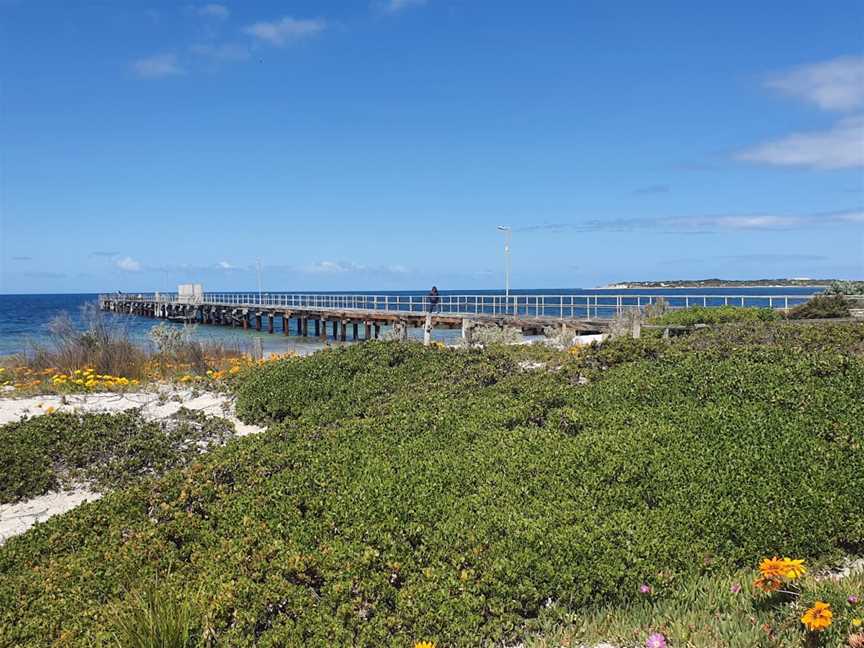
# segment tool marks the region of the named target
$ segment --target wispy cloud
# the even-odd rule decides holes
[[[252,36],[256,39],[278,47],[307,38],[314,37],[326,29],[326,22],[321,19],[297,19],[287,16],[271,22],[264,21],[258,22],[243,28],[243,32]]]
[[[652,195],[664,193],[668,193],[671,188],[669,185],[663,184],[657,184],[635,189],[632,193],[635,195]]]
[[[154,79],[185,74],[185,70],[179,65],[176,55],[172,53],[166,53],[136,60],[131,65],[133,72],[141,78]]]
[[[142,270],[142,264],[138,261],[128,256],[115,260],[115,266],[119,269],[128,272],[137,272]]]
[[[198,56],[220,62],[238,62],[248,60],[250,57],[249,49],[243,45],[230,43],[221,45],[199,44],[190,46],[190,52]]]
[[[426,4],[426,0],[386,0],[377,4],[383,12],[394,14],[409,8],[422,6]]]
[[[844,56],[822,62],[799,66],[780,74],[775,75],[766,82],[767,87],[798,98],[815,105],[824,110],[839,111],[854,110],[864,105],[864,56]]]
[[[404,266],[398,264],[382,266],[369,266],[347,261],[336,261],[324,260],[305,267],[304,272],[311,274],[331,274],[360,273],[402,275],[410,273],[410,269]]]
[[[856,116],[841,120],[828,130],[793,134],[749,148],[737,154],[736,158],[740,160],[783,166],[800,166],[821,169],[838,169],[864,166],[864,116]]]
[[[212,18],[222,20],[224,20],[228,18],[230,14],[228,7],[224,4],[210,3],[196,8],[197,15],[208,18]]]
[[[864,209],[858,209],[802,215],[776,214],[729,215],[701,215],[678,217],[638,218],[602,220],[595,219],[571,223],[552,223],[533,225],[515,228],[517,232],[547,231],[554,232],[572,231],[577,232],[629,232],[647,230],[674,233],[699,233],[744,230],[785,230],[832,225],[855,224],[864,223]]]
[[[12,262],[13,261],[28,261],[33,260],[33,257],[27,256],[15,256],[11,257]]]
[[[228,270],[233,270],[238,269],[238,266],[236,266],[227,261],[223,260],[218,263],[217,266],[219,269]]]
[[[88,256],[95,257],[114,257],[120,253],[116,251],[92,251]]]

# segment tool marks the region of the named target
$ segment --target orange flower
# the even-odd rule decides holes
[[[829,627],[832,623],[833,613],[830,608],[830,604],[825,603],[820,601],[816,601],[813,606],[807,610],[801,617],[801,621],[809,631],[820,631]]]
[[[760,563],[759,568],[760,573],[763,578],[779,580],[786,576],[787,571],[787,567],[784,561],[777,557],[774,557],[770,559],[765,559]]]
[[[791,559],[787,557],[779,558],[775,556],[769,559],[765,559],[760,563],[759,568],[760,574],[765,578],[779,580],[787,578],[792,581],[806,573],[803,559]]]
[[[782,584],[780,579],[763,576],[761,576],[754,581],[754,586],[764,592],[771,592],[779,590]]]

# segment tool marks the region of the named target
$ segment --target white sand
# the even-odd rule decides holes
[[[20,503],[0,505],[0,545],[10,538],[23,533],[38,522],[43,522],[53,516],[64,513],[87,501],[94,501],[100,498],[102,494],[89,491],[84,487],[65,492],[50,492],[44,495]]]
[[[177,412],[181,407],[223,417],[234,424],[237,436],[243,436],[260,432],[266,428],[245,424],[235,417],[233,399],[224,394],[201,391],[196,393],[193,389],[163,386],[153,390],[123,393],[102,393],[59,396],[54,395],[20,398],[0,398],[0,425],[18,420],[22,417],[44,415],[51,406],[57,411],[74,412],[118,412],[140,408],[145,417],[155,420],[165,419]],[[82,486],[66,492],[51,492],[24,502],[0,505],[0,546],[9,538],[21,534],[35,524],[72,509],[84,502],[99,499],[101,495]]]

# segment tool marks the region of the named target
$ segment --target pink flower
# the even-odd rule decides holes
[[[646,595],[650,595],[652,591],[652,589],[650,585],[646,583],[643,583],[639,588],[640,595],[641,594]]]
[[[660,633],[652,633],[648,638],[646,642],[646,648],[667,648],[666,640],[664,635]]]
[[[732,584],[730,588],[730,592],[733,594],[737,594],[741,591],[742,587],[741,584],[736,582],[736,583]]]
[[[850,595],[847,600],[850,604],[855,605],[859,604],[859,597],[855,595]]]

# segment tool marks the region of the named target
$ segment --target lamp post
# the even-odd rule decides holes
[[[505,239],[504,253],[505,255],[505,313],[507,310],[507,305],[509,304],[510,288],[510,272],[511,268],[510,253],[510,246],[512,234],[512,228],[509,226],[498,225],[497,229],[504,233]]]
[[[259,305],[263,303],[262,296],[262,291],[261,268],[261,262],[260,258],[256,260],[257,280],[259,303]]]

